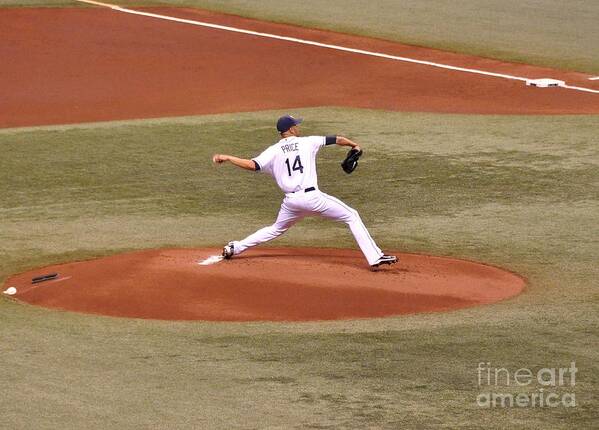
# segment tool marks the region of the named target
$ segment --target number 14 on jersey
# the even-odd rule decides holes
[[[303,174],[304,167],[303,166],[299,155],[297,155],[294,160],[292,166],[289,159],[290,158],[286,159],[285,163],[287,166],[289,176],[291,176],[293,171],[300,171],[301,174]]]

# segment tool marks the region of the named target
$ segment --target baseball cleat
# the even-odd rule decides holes
[[[234,254],[234,246],[233,242],[229,242],[228,244],[224,246],[223,250],[222,255],[224,258],[225,259],[231,259]]]
[[[396,256],[386,255],[382,255],[373,265],[372,263],[371,267],[378,267],[383,264],[393,264],[397,263],[398,259]]]

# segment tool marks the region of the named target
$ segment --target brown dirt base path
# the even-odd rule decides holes
[[[17,275],[8,279],[4,286],[17,288],[16,298],[25,302],[51,308],[122,317],[174,320],[242,321],[302,321],[381,317],[420,312],[443,311],[496,302],[519,294],[525,286],[525,281],[517,275],[495,267],[473,262],[448,258],[399,253],[400,262],[393,266],[386,266],[375,272],[369,270],[360,252],[355,250],[304,248],[262,248],[249,251],[229,261],[221,261],[212,265],[199,265],[198,262],[220,252],[215,249],[172,249],[141,251],[93,260],[52,266]],[[58,271],[58,278],[38,284],[31,284],[32,277]]]
[[[74,123],[98,121],[325,106],[340,106],[405,111],[499,114],[530,114],[599,113],[599,95],[558,88],[540,89],[526,86],[523,82],[457,72],[286,42],[122,13],[105,8],[15,8],[0,12],[0,56],[2,63],[0,86],[0,127]],[[529,78],[553,77],[571,84],[599,89],[599,81],[589,81],[586,74],[496,61],[385,41],[253,20],[194,9],[150,8],[145,10],[155,13],[401,56]]]

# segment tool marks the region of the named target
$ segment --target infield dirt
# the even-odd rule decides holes
[[[404,111],[469,113],[532,114],[599,113],[599,95],[558,88],[542,89],[527,87],[522,82],[458,72],[276,40],[120,13],[104,8],[71,8],[57,9],[5,9],[0,16],[0,38],[11,43],[3,43],[3,57],[12,59],[4,65],[0,89],[3,99],[0,115],[0,127],[11,127],[246,111],[313,106],[343,106]],[[264,22],[194,9],[172,8],[144,8],[154,13],[196,20],[458,66],[531,78],[550,77],[563,80],[570,84],[599,87],[584,74],[502,62],[379,40]]]

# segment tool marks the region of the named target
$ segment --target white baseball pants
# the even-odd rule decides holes
[[[277,218],[274,224],[259,230],[242,240],[233,242],[234,248],[234,254],[240,254],[249,248],[274,239],[284,233],[298,221],[307,216],[314,216],[318,215],[332,220],[345,222],[349,227],[355,239],[369,264],[374,264],[383,254],[370,235],[363,223],[357,211],[336,198],[317,190],[306,192],[302,191],[287,194],[283,201]]]

